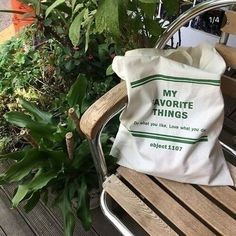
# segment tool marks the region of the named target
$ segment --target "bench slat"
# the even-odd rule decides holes
[[[214,187],[210,186],[198,186],[202,189],[209,194],[214,198],[217,200],[227,208],[232,211],[235,215],[236,217],[236,191],[229,187],[224,187],[218,186]],[[231,164],[228,162],[227,162],[231,175],[234,181],[235,184],[236,182],[236,167]],[[235,199],[234,201],[231,199]]]
[[[142,227],[143,227],[145,231],[151,235],[179,235],[172,229],[157,215],[141,200],[120,180],[115,175],[111,175],[105,182],[103,186],[105,190],[118,204],[122,206],[123,209],[127,211],[132,218]]]
[[[236,98],[236,79],[234,79],[228,76],[224,75],[223,75],[221,79],[221,85],[222,93],[227,95],[233,98]]]
[[[206,186],[200,186],[201,190],[202,189],[209,194],[215,199],[218,201],[227,208],[231,210],[235,215],[236,217],[236,191],[229,187],[225,187],[217,186],[215,187],[211,186],[212,187]],[[234,201],[231,199],[235,199]]]
[[[230,11],[226,11],[225,13],[226,19],[227,20],[225,25],[221,28],[222,31],[227,33],[236,35],[236,12],[232,11],[228,10]]]
[[[183,232],[187,235],[213,235],[215,234],[211,231],[190,213],[177,202],[160,187],[154,182],[146,175],[132,170],[124,167],[119,167],[117,171],[124,178],[136,189],[154,206],[164,215],[175,225]]]
[[[227,46],[226,46],[222,44],[217,43],[215,46],[216,49],[221,55],[224,59],[227,65],[234,69],[236,69],[236,48],[231,47]]]
[[[203,195],[190,184],[185,184],[167,180],[159,178],[156,179],[173,193],[177,197],[191,209],[222,235],[236,235],[236,220],[235,220],[222,210],[219,208],[212,202]],[[233,198],[232,201],[236,201]]]

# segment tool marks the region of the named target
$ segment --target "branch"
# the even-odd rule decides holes
[[[23,129],[20,131],[20,136],[22,136],[27,142],[31,144],[32,147],[37,148],[38,148],[38,144],[37,143],[34,139],[30,133],[29,135],[29,132],[27,130]]]
[[[70,161],[71,160],[73,159],[74,147],[74,143],[73,134],[72,132],[68,132],[68,134],[67,132],[65,136],[66,142],[67,150]]]
[[[68,111],[69,116],[72,120],[80,137],[83,138],[84,136],[84,135],[81,130],[80,127],[80,120],[77,115],[74,108],[70,108]]]

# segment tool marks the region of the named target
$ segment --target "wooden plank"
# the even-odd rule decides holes
[[[99,235],[105,235],[120,236],[120,233],[118,231],[105,216],[101,211],[101,209],[99,208],[92,210],[92,215],[93,227]],[[75,235],[79,235],[81,234],[77,234]]]
[[[62,225],[58,225],[58,223],[45,208],[45,207],[40,201],[35,208],[30,212],[26,214],[24,210],[22,205],[19,206],[18,209],[21,214],[22,218],[28,223],[33,230],[36,235],[45,236],[49,236],[47,235],[54,236],[62,236],[63,234],[63,229]],[[8,188],[11,186],[9,186],[5,187],[5,189],[9,194],[9,198],[11,193],[12,196],[12,189]]]
[[[236,98],[236,79],[234,79],[228,76],[224,75],[223,75],[221,79],[221,87],[222,93],[234,98]],[[235,58],[235,64],[236,62],[236,56]]]
[[[177,233],[170,228],[161,218],[157,215],[142,201],[123,183],[114,175],[113,175],[108,178],[104,184],[104,188],[109,195],[120,205],[121,205],[123,209],[127,211],[132,218],[138,223],[139,223],[142,228],[151,235],[177,235]]]
[[[63,228],[63,217],[59,209],[60,208],[55,207],[51,207],[53,206],[53,200],[54,198],[52,194],[49,194],[48,199],[48,204],[46,205],[40,200],[42,205],[44,206],[45,210],[47,210],[53,219]],[[96,232],[93,228],[93,227],[88,231],[86,231],[83,229],[82,224],[78,218],[76,218],[76,223],[74,233],[74,235],[87,236],[96,236],[98,235]],[[50,207],[50,208],[48,207],[49,205]]]
[[[74,235],[85,236],[96,236],[98,235],[95,230],[94,232],[93,226],[89,231],[85,231],[82,226],[82,223],[78,220],[80,219],[76,218],[76,223],[74,233]],[[44,207],[47,212],[48,210],[48,212],[55,221],[57,221],[57,223],[63,227],[63,220],[62,215],[58,208],[50,208],[41,202],[41,203]]]
[[[236,235],[236,220],[235,220],[222,210],[219,208],[212,202],[192,186],[188,184],[185,184],[172,181],[159,178],[156,179],[167,188],[177,197],[199,216],[221,234],[224,235]],[[233,198],[232,201],[236,201]]]
[[[236,12],[234,11],[226,11],[225,14],[226,20],[225,24],[221,29],[222,31],[227,33],[236,35]]]
[[[200,186],[201,190],[202,189],[209,194],[215,199],[227,208],[231,210],[235,215],[236,217],[236,201],[231,199],[236,199],[236,191],[229,187],[216,186]]]
[[[5,232],[1,226],[0,227],[0,236],[7,236]]]
[[[136,189],[153,205],[164,215],[175,225],[183,232],[187,235],[213,235],[215,234],[205,226],[197,219],[184,208],[160,187],[154,182],[146,175],[132,170],[124,167],[119,167],[117,171],[123,177]]]
[[[217,43],[215,46],[216,49],[224,59],[227,65],[234,69],[236,69],[236,48],[231,47],[227,46],[226,46],[222,44]]]
[[[11,208],[10,202],[7,198],[2,189],[0,189],[0,216],[1,214],[0,221],[0,225],[2,229],[2,235],[0,232],[0,235],[19,236],[23,236],[27,235],[28,236],[35,235],[28,225],[22,218],[18,211],[10,209],[10,206]]]

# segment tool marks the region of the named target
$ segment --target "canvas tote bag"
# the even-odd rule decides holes
[[[120,126],[110,154],[117,157],[120,165],[151,175],[182,182],[206,185],[234,185],[218,139],[219,134],[222,128],[224,106],[220,86],[220,78],[225,69],[225,62],[212,46],[206,44],[202,44],[194,48],[180,48],[176,50],[138,49],[129,51],[123,56],[114,57],[112,68],[119,77],[127,82],[128,102],[127,106],[120,116]]]

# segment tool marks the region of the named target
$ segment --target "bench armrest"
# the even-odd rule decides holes
[[[88,108],[81,118],[80,123],[81,131],[85,134],[88,139],[94,139],[103,126],[109,119],[111,115],[118,111],[127,103],[128,99],[126,86],[125,81],[122,81],[122,82],[114,87],[104,95]]]

